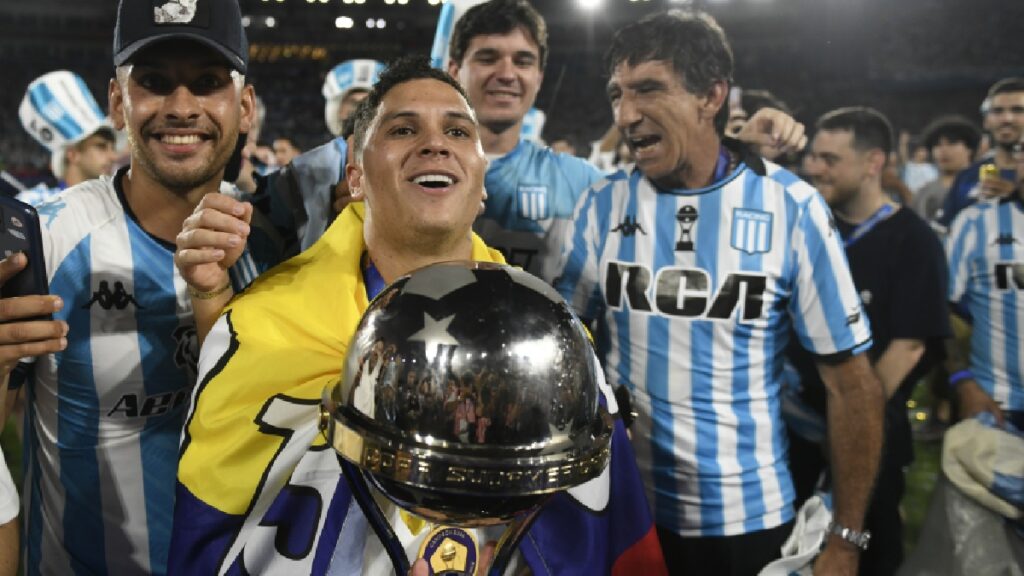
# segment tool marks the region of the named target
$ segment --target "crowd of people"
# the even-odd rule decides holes
[[[19,512],[15,483],[0,474],[0,574],[35,574],[386,574],[395,570],[394,553],[416,559],[430,533],[428,522],[390,504],[379,519],[359,507],[359,495],[321,433],[321,394],[337,379],[361,315],[383,287],[424,266],[450,260],[508,262],[552,285],[589,328],[611,394],[603,400],[615,418],[608,471],[586,487],[604,499],[561,492],[546,502],[515,553],[508,573],[744,575],[783,573],[896,575],[904,559],[900,505],[913,452],[906,403],[923,378],[941,369],[957,420],[986,414],[1018,443],[1024,424],[1024,78],[994,82],[982,106],[982,128],[963,117],[938,117],[915,143],[898,136],[882,112],[860,105],[821,114],[809,133],[770,92],[734,86],[734,55],[725,31],[704,11],[676,10],[654,14],[618,29],[603,60],[614,127],[587,160],[522,135],[548,65],[548,28],[528,0],[481,0],[455,14],[442,70],[413,55],[388,64],[352,59],[328,72],[322,93],[331,140],[304,152],[283,136],[262,148],[259,88],[247,81],[249,50],[237,0],[172,1],[161,7],[123,0],[118,8],[107,114],[74,72],[51,72],[29,85],[19,113],[26,131],[48,150],[59,186],[21,192],[40,214],[49,294],[2,299],[0,311],[0,362],[11,405],[23,404],[25,461]],[[461,374],[402,364],[394,343],[378,341],[360,361],[352,403],[366,415],[434,433],[443,441],[487,445],[511,431],[560,425],[530,419],[532,399],[483,364]],[[0,283],[27,267],[30,258],[18,253],[0,261]],[[485,562],[500,528],[471,528]],[[125,163],[115,153],[120,133],[127,143]],[[431,573],[421,558],[409,573]]]

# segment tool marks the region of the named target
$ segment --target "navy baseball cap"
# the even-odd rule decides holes
[[[140,50],[154,43],[169,39],[184,39],[196,41],[215,50],[225,58],[231,67],[245,75],[248,63],[248,43],[242,22],[238,0],[120,0],[114,34],[113,54],[115,67],[125,64]]]

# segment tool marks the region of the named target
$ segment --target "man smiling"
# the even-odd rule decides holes
[[[53,351],[15,373],[11,383],[25,382],[28,393],[25,566],[34,574],[165,574],[173,503],[176,456],[188,392],[194,384],[197,347],[190,300],[173,261],[175,236],[201,197],[218,189],[240,131],[247,131],[253,117],[254,91],[244,83],[248,49],[236,0],[198,0],[192,13],[168,22],[159,21],[150,2],[126,0],[120,4],[114,38],[115,79],[110,81],[109,96],[113,125],[128,132],[132,163],[114,176],[86,181],[38,208],[44,225],[43,240],[51,296],[11,299],[4,302],[5,320],[53,313],[55,320],[6,324],[3,349],[29,354]],[[23,257],[4,262],[5,271],[24,265]]]
[[[422,61],[404,60],[386,69],[356,116],[353,162],[347,168],[348,183],[357,202],[348,206],[320,240],[303,253],[268,272],[228,305],[203,345],[200,380],[182,444],[171,572],[194,574],[229,572],[272,574],[390,574],[394,571],[382,544],[368,529],[334,455],[318,431],[320,395],[336,380],[360,316],[385,284],[428,264],[450,260],[502,261],[470,229],[483,195],[485,161],[476,120],[461,88],[452,78]],[[610,471],[594,482],[599,496],[584,503],[562,493],[550,500],[520,546],[521,560],[537,574],[661,574],[665,572],[622,421],[616,423]],[[212,209],[205,224],[199,215],[189,219],[179,241],[178,263],[186,280],[198,291],[210,291],[226,282],[224,267],[238,252],[223,241],[233,235],[237,202],[216,194],[203,201]],[[413,556],[428,535],[423,519],[410,517],[389,506],[385,512],[407,555]],[[481,544],[495,537],[494,531],[477,533]]]

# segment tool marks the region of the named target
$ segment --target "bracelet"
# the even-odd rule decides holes
[[[973,373],[968,369],[962,369],[949,376],[948,383],[951,389],[955,389],[956,387],[961,381],[969,379],[974,379]]]
[[[863,551],[867,550],[871,536],[871,534],[869,530],[858,531],[845,527],[833,521],[828,524],[828,532],[837,536],[847,542],[852,544]]]
[[[232,288],[231,282],[229,281],[222,287],[208,292],[198,291],[189,284],[188,291],[191,297],[202,300],[207,300],[215,298]]]

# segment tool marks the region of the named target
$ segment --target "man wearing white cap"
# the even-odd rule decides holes
[[[28,133],[51,152],[51,170],[58,183],[56,188],[40,185],[19,193],[18,199],[33,204],[38,204],[66,188],[111,172],[116,156],[114,131],[109,120],[102,111],[81,77],[70,71],[61,70],[47,73],[30,83],[19,108],[19,114],[22,124]]]

